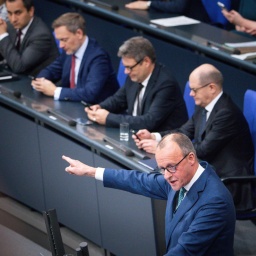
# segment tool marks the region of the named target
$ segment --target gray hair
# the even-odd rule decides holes
[[[184,134],[177,132],[171,132],[163,137],[159,143],[158,146],[161,150],[162,149],[167,146],[170,142],[175,142],[180,148],[182,152],[183,156],[184,156],[190,153],[190,152],[194,153],[195,157],[197,158],[195,149],[190,139]]]
[[[132,58],[136,60],[136,62],[138,62],[146,57],[146,56],[150,58],[153,63],[155,62],[156,58],[155,50],[153,46],[150,41],[145,38],[139,36],[137,37],[133,37],[124,42],[119,48],[118,55],[118,57],[123,57]]]

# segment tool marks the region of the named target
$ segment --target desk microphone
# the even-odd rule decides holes
[[[21,94],[22,96],[21,92],[17,91],[14,91],[13,94],[16,98],[21,98]]]
[[[62,114],[58,113],[55,111],[51,109],[47,109],[47,113],[51,114],[58,117],[59,118],[67,122],[69,126],[76,126],[76,121],[75,121],[71,119],[70,119]]]
[[[108,143],[112,145],[123,152],[126,156],[130,156],[128,157],[134,156],[134,153],[128,148],[121,144],[116,143],[115,141],[107,137],[105,137],[104,136],[103,141]]]
[[[119,8],[117,5],[113,5],[97,0],[90,0],[89,2],[95,3],[111,9],[112,10],[116,11],[120,9]]]

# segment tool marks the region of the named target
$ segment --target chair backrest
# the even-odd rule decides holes
[[[190,119],[193,114],[195,109],[195,103],[194,99],[190,96],[190,91],[189,82],[187,82],[185,86],[184,91],[183,97],[185,102],[188,114],[188,116]]]
[[[245,93],[244,98],[244,105],[243,112],[246,119],[249,125],[250,130],[253,142],[254,148],[254,171],[256,176],[256,91],[251,90],[247,90]]]
[[[52,256],[57,256],[64,255],[65,253],[64,247],[61,234],[60,231],[60,229],[57,217],[56,209],[51,209],[47,211],[43,211],[43,215],[45,222],[48,237],[49,243],[50,241],[50,246],[52,254]]]
[[[202,2],[212,23],[215,24],[220,24],[225,27],[228,23],[228,21],[224,16],[221,11],[221,9],[217,4],[218,0],[202,0]],[[231,7],[231,0],[223,0],[219,1],[222,2],[229,11]]]
[[[58,50],[60,54],[61,54],[63,50],[64,49],[60,48],[59,41],[56,37],[54,31],[52,33],[54,37]]]
[[[117,78],[120,88],[121,87],[125,84],[125,81],[127,77],[127,74],[124,73],[125,69],[124,65],[123,64],[121,59],[119,65],[118,69]]]

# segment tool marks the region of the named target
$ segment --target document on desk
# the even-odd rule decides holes
[[[225,43],[226,46],[231,47],[238,50],[239,54],[233,54],[230,56],[243,60],[253,59],[256,58],[256,41],[249,42],[233,43]]]
[[[190,18],[189,18],[185,16],[180,16],[176,17],[166,18],[159,19],[155,19],[151,20],[152,23],[163,26],[168,27],[176,26],[187,25],[195,24],[200,23],[200,21]]]

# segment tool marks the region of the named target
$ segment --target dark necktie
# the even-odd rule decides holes
[[[75,88],[75,58],[76,58],[74,54],[73,54],[71,59],[71,63],[70,78],[70,88]]]
[[[179,191],[179,193],[177,205],[175,210],[177,210],[177,209],[184,198],[185,196],[186,190],[183,186]]]
[[[136,100],[137,98],[137,114],[136,112],[137,116],[141,115],[141,103],[140,96],[141,90],[143,87],[144,86],[140,83],[139,82],[139,87],[138,85]]]
[[[201,120],[199,128],[198,141],[201,142],[201,137],[206,125],[206,118],[207,110],[204,108],[203,107],[201,114]]]
[[[19,51],[21,43],[21,38],[22,32],[20,28],[17,32],[16,43],[16,49]]]

